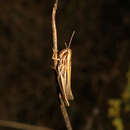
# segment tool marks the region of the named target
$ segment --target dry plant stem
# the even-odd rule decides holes
[[[57,64],[57,54],[58,56],[57,51],[58,53],[57,44],[57,34],[56,25],[55,18],[58,2],[58,0],[56,0],[56,1],[53,8],[52,15],[52,26],[53,40],[53,54],[52,59],[54,63],[53,67],[55,71],[56,73]],[[72,130],[71,122],[70,121],[66,108],[62,97],[60,92],[59,91],[60,106],[61,111],[64,118],[65,123],[67,130]],[[56,75],[57,73],[56,74],[55,72],[55,76],[58,76]]]
[[[21,123],[19,123],[14,121],[10,121],[0,120],[0,126],[5,127],[13,128],[23,130],[54,130],[49,128],[37,126]]]
[[[68,130],[72,130],[71,122],[70,121],[66,108],[63,100],[61,94],[59,94],[60,102],[61,102],[60,106],[62,113],[63,117],[64,115],[64,120],[67,128]]]
[[[56,71],[57,61],[57,51],[58,53],[57,44],[57,33],[56,26],[55,17],[58,3],[58,0],[56,0],[56,1],[53,8],[52,15],[52,26],[53,40],[53,57],[52,58],[54,62],[54,66],[53,66]]]

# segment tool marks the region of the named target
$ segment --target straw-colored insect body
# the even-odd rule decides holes
[[[63,98],[64,102],[67,105],[65,106],[69,106],[69,100],[73,100],[74,99],[71,88],[71,63],[72,49],[71,51],[70,46],[72,39],[72,38],[74,34],[74,31],[70,40],[70,42],[68,48],[66,45],[66,49],[61,50],[59,54],[59,59],[57,70],[58,75],[57,79],[58,77],[58,81],[60,88],[61,94]]]

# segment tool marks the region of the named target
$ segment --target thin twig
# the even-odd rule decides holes
[[[0,120],[0,126],[5,127],[13,128],[23,130],[54,130],[49,128],[44,127],[31,125],[17,122],[13,121],[10,121]]]
[[[52,58],[54,62],[54,66],[53,66],[56,71],[57,61],[57,51],[58,53],[57,44],[57,33],[56,26],[55,17],[58,3],[58,0],[56,0],[56,1],[53,8],[52,15],[52,26],[53,40],[53,57]]]
[[[52,25],[53,39],[53,54],[52,59],[54,63],[53,67],[55,71],[55,76],[57,77],[56,69],[57,67],[57,57],[58,53],[57,55],[58,50],[57,45],[57,34],[56,25],[55,18],[58,2],[58,0],[56,0],[56,1],[53,8],[52,15]],[[65,123],[67,130],[72,130],[71,122],[70,121],[66,108],[62,97],[60,91],[59,93],[58,96],[59,94],[60,103],[60,107],[62,114],[64,118]]]
[[[60,106],[62,114],[64,118],[65,123],[68,130],[72,130],[72,126],[67,112],[66,108],[64,104],[64,102],[62,98],[61,94],[59,94],[60,102],[61,102]]]

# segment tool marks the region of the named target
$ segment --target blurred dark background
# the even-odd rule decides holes
[[[56,17],[58,36],[58,41],[59,51],[65,47],[64,42],[69,40],[74,29],[76,33],[71,44],[71,48],[73,52],[72,57],[72,88],[75,99],[71,104],[71,106],[68,110],[74,130],[117,130],[117,128],[113,126],[113,120],[107,115],[110,108],[109,103],[110,99],[120,99],[121,95],[124,90],[127,83],[126,74],[128,71],[130,60],[130,0],[59,0],[58,10]],[[51,60],[52,52],[52,39],[51,16],[52,8],[55,0],[0,0],[0,100],[0,119],[5,120],[16,121],[36,125],[44,126],[58,130],[65,130],[65,124],[58,105],[55,79],[51,68],[52,64]],[[123,112],[121,116],[123,121],[124,130],[130,130],[130,111],[126,114]],[[1,127],[0,130],[5,129]]]

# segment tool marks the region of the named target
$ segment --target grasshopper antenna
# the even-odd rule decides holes
[[[69,49],[74,35],[75,34],[75,30],[74,30],[71,36],[68,47]]]
[[[68,48],[67,45],[66,41],[65,44],[66,50]]]

